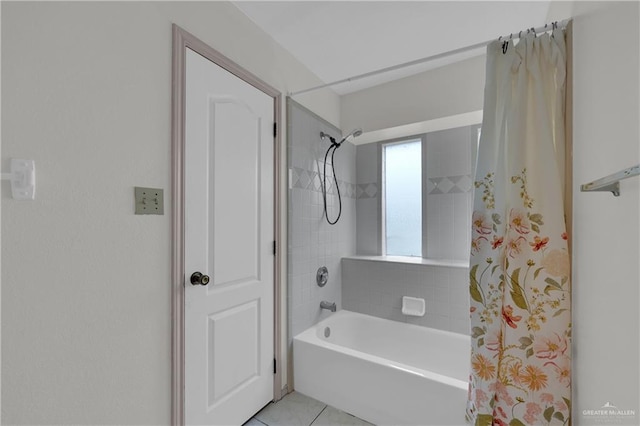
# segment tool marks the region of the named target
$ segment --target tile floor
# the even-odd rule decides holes
[[[373,426],[372,424],[306,396],[296,392],[292,392],[276,403],[271,403],[268,405],[245,424],[244,426],[353,426]]]

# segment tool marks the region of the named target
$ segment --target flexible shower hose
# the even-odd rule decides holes
[[[335,170],[334,159],[335,151],[341,146],[333,141],[331,145],[327,150],[325,154],[324,162],[323,167],[323,179],[322,190],[324,210],[325,217],[327,221],[330,225],[335,225],[340,218],[342,210],[341,196]],[[334,221],[330,220],[328,215],[327,202],[326,171],[327,159],[330,151],[332,151],[331,158],[331,164],[333,176],[338,197],[339,207],[338,214]]]

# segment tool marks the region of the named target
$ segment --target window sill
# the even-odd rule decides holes
[[[437,266],[460,268],[469,268],[469,261],[465,260],[449,259],[434,259],[405,256],[373,256],[357,255],[355,256],[350,256],[344,257],[341,259],[357,260],[392,263]]]

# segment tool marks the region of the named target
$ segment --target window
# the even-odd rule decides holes
[[[422,139],[415,139],[408,141],[383,145],[383,160],[384,218],[385,240],[386,255],[407,256],[422,256]]]
[[[380,143],[381,155],[380,177],[382,186],[380,208],[380,240],[381,254],[395,256],[412,256],[436,259],[464,260],[469,258],[471,227],[473,172],[480,132],[478,125],[447,129]]]

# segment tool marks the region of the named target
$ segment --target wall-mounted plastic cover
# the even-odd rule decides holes
[[[36,183],[35,176],[35,164],[34,160],[12,159],[10,165],[10,173],[2,173],[2,180],[10,180],[12,193],[12,198],[19,200],[33,200],[35,197],[35,187]]]

